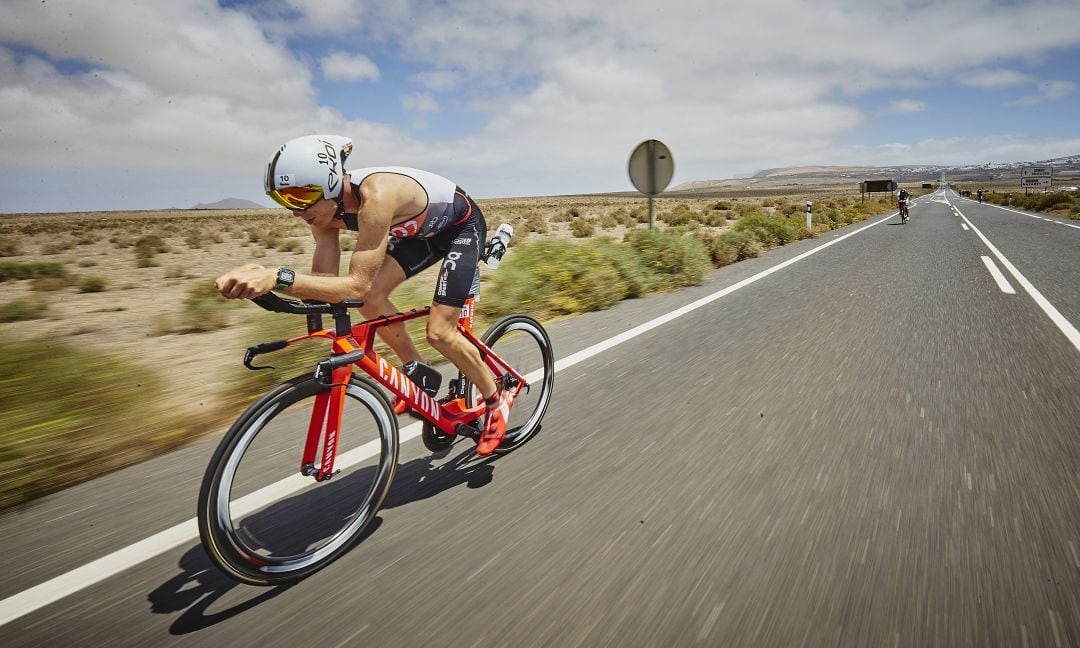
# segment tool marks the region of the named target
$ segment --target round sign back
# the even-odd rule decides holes
[[[629,175],[632,183],[638,190],[647,195],[651,196],[661,193],[671,181],[674,171],[674,163],[672,155],[668,147],[658,140],[653,139],[644,141],[635,148],[629,160]]]

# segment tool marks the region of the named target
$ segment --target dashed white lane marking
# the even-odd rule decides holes
[[[1080,352],[1080,333],[1020,272],[981,232],[974,224],[961,213],[960,215],[968,225],[979,237],[997,259],[999,263],[1007,269],[1016,281],[1020,284],[1036,303],[1074,346]]]
[[[990,257],[986,256],[981,256],[982,261],[1002,292],[1008,294],[1015,294],[1015,290],[1007,280],[1000,270]]]
[[[970,231],[970,230],[966,224],[967,223],[961,223],[961,226],[964,231]]]
[[[197,521],[193,518],[38,585],[0,601],[0,622],[1,626],[177,547],[198,538]],[[557,361],[554,370],[561,371],[735,292],[844,240],[890,220],[899,212],[892,212],[865,226],[834,239],[680,308]],[[297,475],[298,479],[287,478],[253,493],[236,504],[252,510],[295,492],[309,482]],[[378,449],[373,442],[339,455],[337,462],[339,467],[345,468],[376,454]],[[418,422],[399,430],[399,442],[403,443],[419,436],[422,424]],[[528,381],[539,377],[538,371],[525,376]]]

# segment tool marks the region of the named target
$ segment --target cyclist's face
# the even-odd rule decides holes
[[[331,224],[336,214],[337,208],[334,200],[324,198],[313,205],[309,208],[303,211],[293,211],[294,216],[300,218],[309,224],[319,228],[325,228]]]

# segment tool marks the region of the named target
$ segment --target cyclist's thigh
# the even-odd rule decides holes
[[[437,251],[445,250],[434,297],[434,303],[461,308],[469,297],[479,293],[479,276],[478,265],[481,252],[485,241],[486,229],[482,216],[475,214],[461,226],[432,238],[432,247]]]

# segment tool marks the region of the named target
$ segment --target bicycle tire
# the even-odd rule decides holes
[[[285,438],[291,445],[305,441],[310,413],[305,419],[300,412],[327,389],[307,373],[277,386],[250,406],[236,421],[222,439],[205,472],[199,494],[197,516],[201,541],[211,561],[227,575],[246,584],[269,586],[297,581],[328,565],[350,549],[375,520],[396,473],[398,450],[398,426],[390,406],[382,392],[367,379],[354,376],[346,388],[339,448],[345,449],[348,435],[372,437],[349,456],[339,451],[336,469],[351,471],[320,483],[299,474],[301,455],[298,451],[279,452],[274,444]],[[262,463],[278,454],[278,462],[292,475],[279,481]],[[308,543],[290,530],[291,514],[297,514],[299,528],[316,536],[317,543]],[[266,545],[267,535],[280,535],[283,548],[279,554]],[[261,455],[260,435],[268,436],[266,458]],[[376,457],[371,466],[361,466],[362,460]],[[356,500],[354,508],[334,511]],[[308,523],[303,517],[310,516],[317,524]],[[378,449],[372,455],[367,446]],[[250,466],[241,463],[248,457]]]
[[[535,436],[541,428],[542,419],[551,400],[555,370],[552,346],[547,332],[538,321],[527,315],[516,314],[506,316],[495,322],[486,330],[481,339],[489,348],[496,350],[496,344],[509,333],[523,332],[527,337],[513,336],[521,341],[518,346],[531,347],[530,338],[540,351],[527,354],[528,361],[535,363],[538,359],[540,366],[521,366],[501,351],[496,352],[518,370],[526,372],[527,377],[531,376],[529,393],[521,392],[512,407],[505,440],[495,449],[494,454],[505,454],[519,447]],[[469,385],[466,390],[468,406],[474,406],[479,400],[479,393]],[[527,413],[522,423],[522,415]]]

